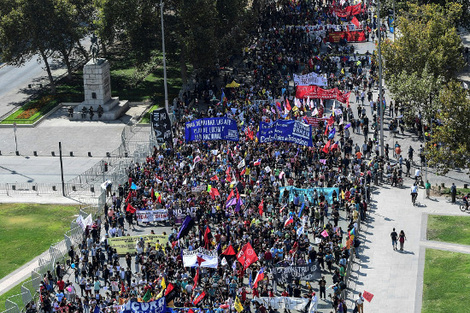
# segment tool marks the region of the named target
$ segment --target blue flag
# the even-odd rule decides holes
[[[298,216],[300,219],[303,210],[305,206],[305,202],[303,202],[300,210]]]

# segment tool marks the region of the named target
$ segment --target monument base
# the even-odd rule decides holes
[[[102,104],[103,113],[100,119],[98,116],[98,109],[99,105],[93,105],[87,104],[83,102],[75,107],[73,117],[69,120],[76,121],[82,120],[103,121],[113,121],[119,119],[129,108],[129,100],[120,100],[116,96],[107,102],[103,106]],[[89,110],[92,106],[94,115],[90,120]],[[82,110],[84,106],[87,110],[86,116],[82,116]]]

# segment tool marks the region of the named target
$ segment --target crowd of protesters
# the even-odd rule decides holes
[[[185,93],[178,103],[179,115],[173,126],[173,141],[155,148],[145,162],[133,164],[128,170],[129,182],[116,188],[102,220],[98,219],[87,229],[82,244],[70,248],[68,264],[73,275],[66,275],[62,264],[46,274],[41,285],[41,309],[46,312],[63,312],[118,311],[121,304],[132,299],[144,301],[165,296],[169,305],[178,308],[203,308],[210,311],[233,310],[235,300],[239,299],[244,312],[275,312],[275,309],[250,301],[256,297],[302,297],[312,299],[305,310],[316,312],[319,299],[334,312],[347,312],[344,295],[346,270],[352,253],[356,253],[360,243],[356,236],[358,219],[366,218],[373,178],[386,166],[378,152],[378,143],[368,134],[371,124],[365,114],[364,98],[373,103],[372,91],[376,83],[376,66],[369,54],[348,59],[355,51],[344,42],[332,44],[326,41],[328,33],[317,36],[289,25],[346,24],[332,12],[330,1],[287,1],[266,6],[259,18],[259,26],[251,44],[244,52],[242,61],[222,79],[224,85],[236,78],[240,87],[224,89],[222,97],[215,81],[208,80],[197,84],[193,91]],[[139,240],[134,253],[120,257],[108,242],[108,238],[125,236],[135,228],[135,210],[166,209],[172,224],[181,214],[191,216],[193,223],[185,229],[185,236],[178,237],[180,225],[172,226],[167,243],[150,245]],[[281,118],[300,119],[314,114],[324,118],[314,129],[312,148],[285,142],[258,143],[256,134],[259,123],[273,121]],[[358,109],[356,113],[346,104],[326,100],[296,101],[288,82],[294,73],[303,74],[314,71],[328,78],[328,87],[355,92]],[[208,141],[184,142],[184,123],[200,117],[228,116],[238,121],[240,141]],[[317,262],[324,276],[332,277],[333,284],[328,287],[324,277],[315,282],[295,281],[285,285],[276,283],[269,269],[277,265],[303,265]],[[200,247],[217,251],[220,258],[218,269],[183,267],[182,250],[195,250]],[[237,252],[249,241],[260,260],[246,268],[236,260],[236,256],[221,254],[230,246]],[[311,201],[300,194],[280,194],[280,187],[286,186],[301,188],[337,187],[330,200],[321,192],[315,192]],[[364,4],[363,12],[356,16],[365,29],[376,29],[377,25],[369,7]],[[253,287],[254,278],[263,267],[265,278]],[[234,197],[242,199],[242,205],[227,206],[227,200]],[[359,142],[354,142],[350,129],[362,135]],[[206,296],[195,305],[193,300],[204,292]],[[193,188],[204,185],[196,194]],[[217,190],[217,194],[211,192],[207,185]],[[329,139],[333,126],[337,131]],[[376,104],[371,109],[381,110]]]

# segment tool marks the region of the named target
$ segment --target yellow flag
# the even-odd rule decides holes
[[[165,279],[166,278],[162,277],[161,285],[162,289],[165,289],[166,288],[166,284]]]
[[[239,312],[239,313],[243,311],[244,309],[238,297],[236,297],[234,304],[234,306],[237,312]]]

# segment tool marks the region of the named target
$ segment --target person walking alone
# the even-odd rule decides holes
[[[392,240],[392,244],[393,250],[397,250],[397,243],[398,235],[395,230],[395,228],[393,228],[393,230],[390,235],[390,236]]]
[[[403,251],[404,243],[406,239],[406,238],[405,234],[403,230],[401,230],[399,236],[400,247],[400,251]]]

